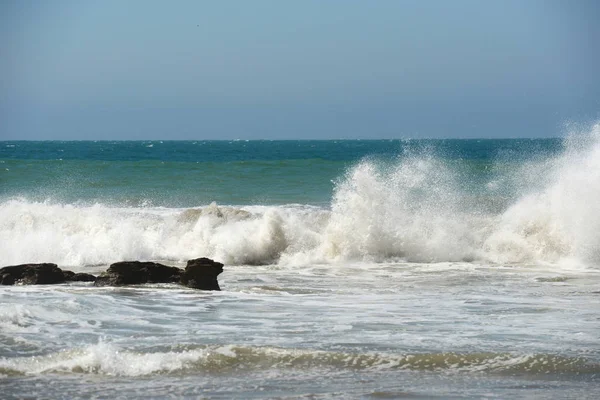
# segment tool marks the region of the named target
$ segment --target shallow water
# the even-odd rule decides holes
[[[0,368],[4,396],[60,397],[69,392],[92,398],[154,396],[244,398],[300,397],[305,395],[386,398],[390,397],[527,398],[552,395],[564,398],[593,398],[592,393],[600,389],[600,362],[598,301],[600,274],[593,272],[565,271],[529,266],[475,266],[471,264],[359,264],[299,268],[228,266],[221,277],[222,292],[199,292],[168,285],[121,288],[96,288],[85,284],[3,288],[1,309]]]

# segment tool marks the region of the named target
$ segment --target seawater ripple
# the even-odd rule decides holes
[[[473,353],[427,353],[403,354],[351,353],[267,347],[253,347],[234,345],[206,346],[186,346],[168,351],[148,349],[142,352],[122,349],[110,344],[99,344],[80,349],[71,349],[43,356],[19,358],[0,359],[0,373],[9,376],[28,374],[75,373],[123,376],[138,376],[158,374],[224,373],[234,371],[276,369],[302,369],[399,370],[460,373],[521,374],[600,374],[600,364],[592,363],[582,357],[567,357],[549,354]]]

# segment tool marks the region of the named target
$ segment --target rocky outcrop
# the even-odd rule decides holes
[[[185,270],[152,262],[126,261],[112,264],[105,273],[101,274],[95,281],[95,286],[118,286],[135,284],[156,283],[179,283],[187,287],[204,290],[220,290],[217,277],[223,270],[223,264],[219,263],[207,258],[198,258],[200,259],[189,260]]]
[[[42,264],[27,264],[5,267],[0,270],[0,285],[24,284],[28,285],[39,284],[53,284],[78,281],[83,282],[93,282],[97,286],[117,286],[152,283],[177,283],[191,288],[205,290],[220,290],[217,278],[219,274],[223,272],[223,264],[207,258],[199,258],[188,261],[185,270],[153,262],[125,261],[114,263],[103,273],[98,277],[85,273],[77,273],[67,270],[62,270],[55,264],[46,263]]]
[[[93,282],[97,280],[96,276],[90,274],[84,273],[74,273],[73,271],[65,270],[63,272],[65,279],[65,281],[70,282]]]
[[[96,279],[95,286],[118,286],[135,284],[158,283],[178,283],[181,275],[183,271],[181,269],[152,262],[128,261],[124,261],[111,264],[109,268]]]
[[[220,290],[217,278],[218,275],[223,272],[223,264],[207,258],[199,258],[188,261],[185,270],[181,276],[180,283],[188,287],[204,290]]]
[[[5,285],[24,284],[28,285],[45,284],[56,284],[65,282],[65,277],[63,272],[56,264],[48,263],[43,263],[39,264],[25,264],[13,266],[8,266],[0,269],[0,284]]]

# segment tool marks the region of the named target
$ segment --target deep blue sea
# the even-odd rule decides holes
[[[0,287],[0,392],[3,398],[414,398],[597,398],[600,388],[600,128],[596,125],[588,133],[553,139],[452,140],[193,141],[0,141],[0,266],[47,261],[75,271],[99,273],[116,260],[151,260],[182,267],[188,259],[206,256],[225,263],[220,292],[200,292],[170,284],[99,289],[86,283]]]

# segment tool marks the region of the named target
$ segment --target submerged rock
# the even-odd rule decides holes
[[[56,264],[50,263],[42,263],[40,264],[25,264],[13,266],[8,266],[0,269],[0,285],[6,285],[23,284],[28,285],[65,283],[65,277],[63,272]]]
[[[223,272],[223,264],[207,258],[199,258],[188,261],[185,270],[181,276],[180,283],[188,287],[203,290],[220,290],[217,278],[218,275]]]
[[[97,286],[113,285],[118,286],[134,284],[157,283],[175,283],[179,282],[182,270],[176,267],[172,267],[152,262],[128,261],[124,261],[111,264],[109,268],[96,279],[95,284]]]

